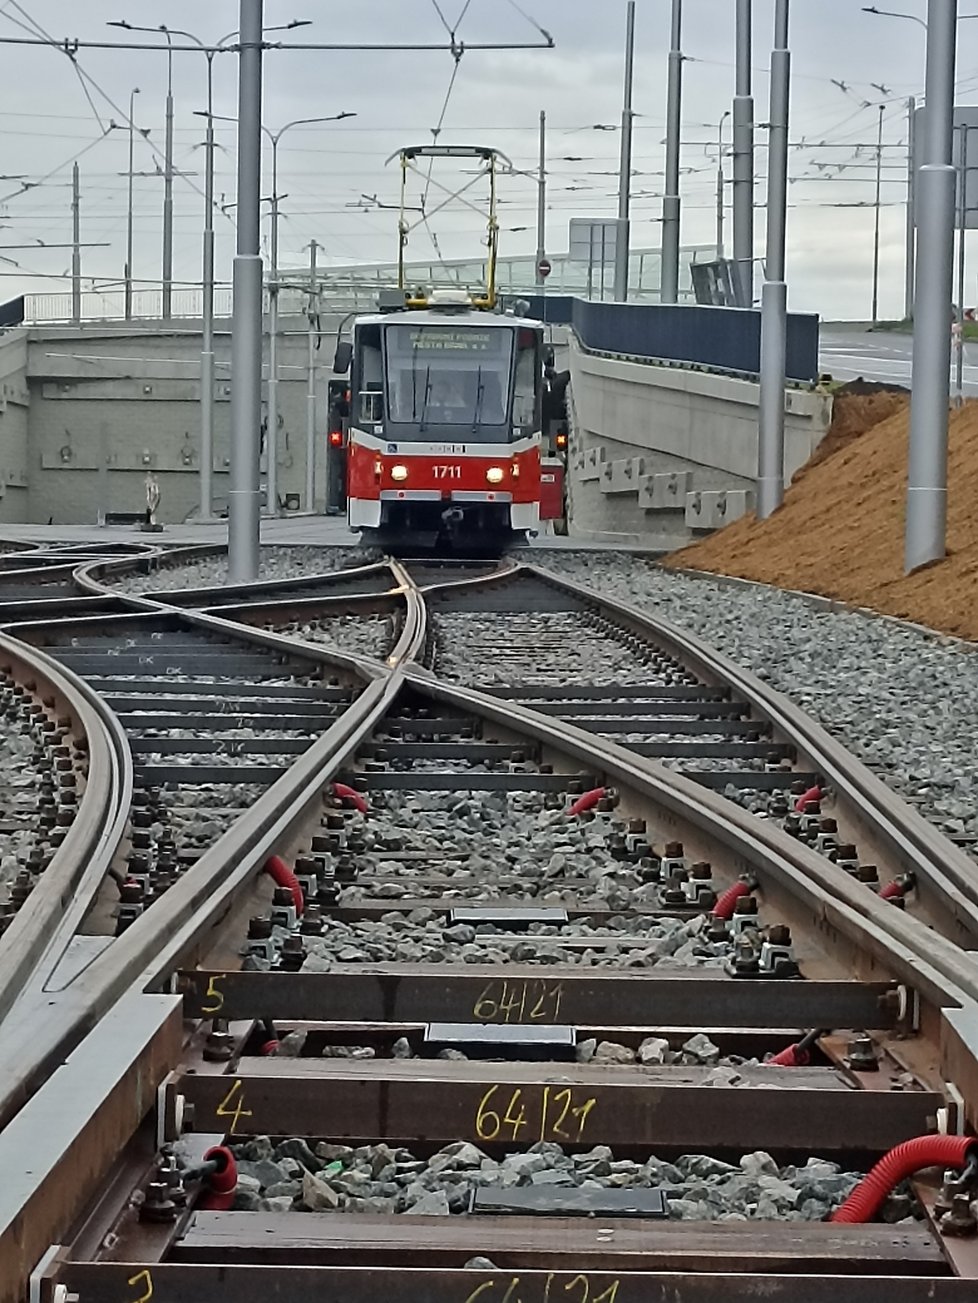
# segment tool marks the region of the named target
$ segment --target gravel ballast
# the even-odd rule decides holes
[[[160,565],[147,573],[106,574],[105,579],[117,591],[127,594],[225,586],[228,582],[228,562],[225,554]],[[264,582],[316,575],[369,564],[373,558],[366,555],[364,549],[324,546],[319,547],[278,545],[261,547],[259,579]]]
[[[842,1170],[837,1164],[815,1156],[800,1164],[781,1166],[763,1150],[745,1154],[736,1162],[725,1162],[705,1154],[687,1154],[670,1161],[651,1155],[642,1162],[617,1158],[610,1147],[600,1144],[588,1151],[568,1154],[557,1144],[545,1141],[495,1159],[467,1140],[450,1143],[427,1159],[408,1149],[381,1144],[356,1146],[293,1137],[277,1142],[260,1135],[235,1147],[239,1175],[234,1207],[237,1211],[358,1212],[378,1214],[449,1215],[467,1212],[474,1189],[552,1186],[561,1189],[666,1189],[670,1219],[723,1222],[756,1220],[819,1221],[848,1196],[863,1174]],[[895,1195],[884,1213],[887,1221],[901,1221],[912,1211],[907,1196]]]
[[[622,554],[569,552],[546,556],[535,552],[531,560],[561,576],[661,616],[693,632],[793,699],[847,746],[891,788],[952,837],[978,837],[978,767],[975,763],[974,722],[978,715],[978,651],[854,611],[819,609],[799,596],[759,586],[742,588],[664,570]]]

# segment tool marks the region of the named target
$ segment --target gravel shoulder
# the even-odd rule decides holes
[[[537,553],[527,557],[541,567],[667,619],[696,634],[790,697],[839,739],[901,797],[917,807],[948,836],[978,842],[978,759],[974,750],[978,717],[978,650],[854,611],[817,609],[797,595],[763,587],[739,587],[666,570],[623,554],[568,552],[551,558]]]

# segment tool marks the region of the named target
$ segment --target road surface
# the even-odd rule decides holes
[[[913,352],[913,336],[889,332],[870,332],[858,329],[823,328],[820,341],[820,370],[844,381],[860,378],[910,387]],[[972,341],[965,344],[964,389],[966,396],[978,396],[978,343]],[[948,390],[954,385],[955,365],[953,357]]]

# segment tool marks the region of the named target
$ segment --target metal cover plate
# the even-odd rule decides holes
[[[451,923],[463,923],[472,924],[485,923],[514,926],[536,923],[554,925],[568,923],[568,914],[565,908],[493,907],[484,908],[470,907],[460,907],[451,909],[449,916]]]
[[[489,1186],[473,1190],[469,1211],[474,1214],[523,1214],[561,1216],[595,1216],[653,1218],[668,1218],[666,1191],[660,1188],[644,1189],[603,1189],[560,1187],[543,1185],[509,1188]]]

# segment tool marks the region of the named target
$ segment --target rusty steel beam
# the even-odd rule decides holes
[[[112,1164],[155,1103],[155,1089],[181,1050],[182,1030],[179,1002],[172,996],[129,995],[118,1003],[0,1134],[0,1303],[23,1303],[26,1279],[49,1246],[60,1238],[85,1207]]]
[[[502,1303],[507,1298],[529,1303],[729,1303],[834,1303],[857,1298],[859,1303],[974,1303],[974,1282],[951,1278],[907,1278],[892,1276],[828,1276],[771,1275],[760,1278],[737,1274],[637,1273],[620,1276],[607,1272],[500,1271],[371,1268],[329,1269],[297,1266],[285,1273],[280,1266],[193,1266],[110,1263],[62,1267],[58,1279],[84,1303],[171,1303],[316,1303],[339,1298],[345,1303],[391,1303],[391,1299],[408,1299],[413,1303]],[[42,1303],[50,1303],[51,1294],[42,1295]]]
[[[909,1275],[941,1276],[949,1272],[941,1247],[928,1228],[798,1222],[749,1221],[720,1223],[632,1220],[603,1216],[499,1216],[419,1218],[356,1213],[333,1213],[324,1217],[282,1214],[198,1213],[173,1250],[174,1261],[204,1263],[278,1262],[293,1265],[348,1267],[368,1265],[450,1267],[476,1254],[504,1261],[511,1270],[562,1270],[570,1263],[578,1271],[711,1271],[720,1263],[729,1272],[899,1271]],[[141,1256],[124,1244],[119,1256]]]
[[[300,1021],[462,1021],[516,1023],[753,1028],[772,1027],[893,1029],[897,1020],[896,988],[892,984],[845,981],[775,981],[735,979],[698,969],[672,970],[669,975],[588,969],[552,972],[542,977],[540,967],[474,965],[451,975],[436,966],[392,964],[338,966],[328,973],[183,972],[178,982],[188,1017],[288,1018]]]
[[[805,1085],[780,1091],[753,1083],[723,1092],[721,1109],[715,1087],[689,1083],[690,1070],[649,1073],[637,1068],[603,1070],[575,1064],[321,1061],[309,1059],[290,1064],[255,1065],[233,1075],[206,1077],[186,1072],[168,1082],[168,1116],[178,1095],[194,1108],[194,1129],[240,1135],[289,1134],[404,1143],[445,1143],[458,1140],[524,1147],[539,1141],[588,1146],[596,1144],[703,1152],[759,1149],[811,1153],[882,1152],[929,1129],[943,1098],[934,1091],[883,1094],[846,1088],[833,1070],[825,1069],[826,1088]],[[758,1069],[754,1072],[774,1084],[792,1085],[795,1069]]]

